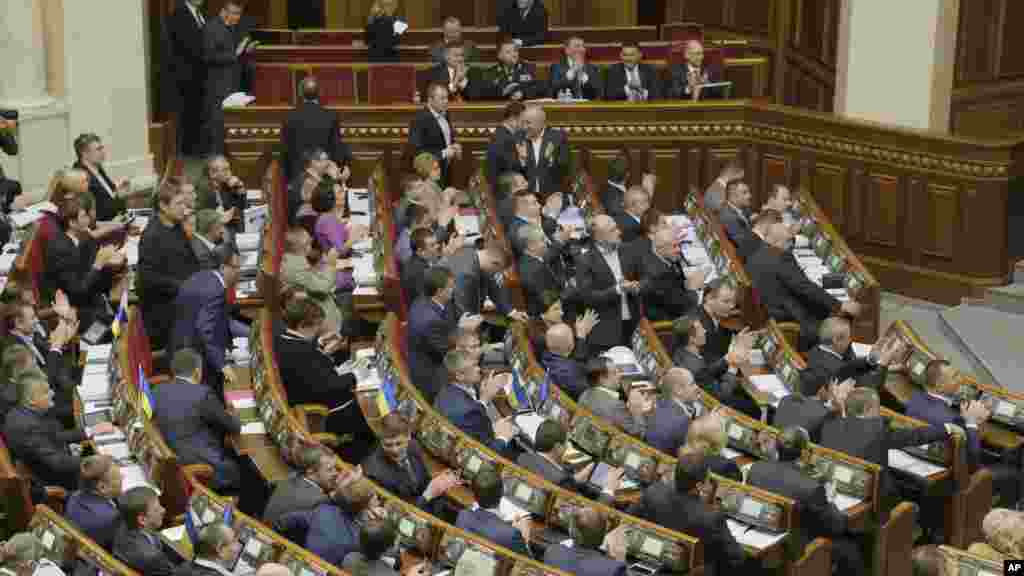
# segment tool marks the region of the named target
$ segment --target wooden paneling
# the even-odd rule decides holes
[[[813,185],[809,188],[815,200],[836,227],[844,236],[848,233],[847,216],[847,169],[841,166],[819,163],[814,168]]]
[[[999,45],[999,57],[996,68],[1000,79],[1010,79],[1021,76],[1024,72],[1024,34],[1021,34],[1021,27],[1024,23],[1024,3],[1017,1],[1004,1],[1002,6],[1003,12],[999,21],[997,38]]]
[[[603,190],[608,179],[609,165],[622,151],[620,148],[594,148],[589,150],[589,161],[588,172],[591,176],[593,181],[599,190]]]
[[[760,156],[760,190],[755,191],[760,202],[762,202],[769,197],[774,186],[778,185],[791,186],[791,163],[789,157],[776,154],[777,153],[765,153]]]
[[[706,26],[723,26],[727,23],[725,14],[728,7],[729,2],[721,0],[677,0],[679,7],[678,13],[679,17],[677,21],[702,23]]]
[[[1000,13],[1003,0],[971,0],[960,3],[960,17],[957,41],[957,58],[955,78],[958,86],[990,79],[995,76],[995,45],[997,17]]]
[[[957,189],[953,186],[934,183],[930,183],[924,187],[924,197],[915,197],[915,212],[920,211],[925,230],[925,236],[921,251],[923,258],[937,258],[951,262],[954,258],[954,239],[958,236],[960,224]]]
[[[731,11],[729,15],[732,23],[737,29],[752,34],[767,35],[771,33],[776,16],[775,11],[779,0],[760,0],[755,2],[738,2],[730,4]]]
[[[686,162],[687,155],[677,148],[670,148],[652,147],[648,153],[647,170],[657,174],[659,180],[653,205],[664,212],[669,213],[677,211],[689,190],[684,187],[668,184],[676,182],[685,182]]]
[[[865,193],[865,214],[863,220],[865,224],[865,242],[870,245],[888,249],[896,248],[903,244],[903,230],[907,227],[904,216],[905,196],[898,177],[889,174],[873,172],[869,175]]]

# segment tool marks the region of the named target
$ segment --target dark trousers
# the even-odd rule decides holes
[[[202,83],[184,82],[178,84],[179,92],[178,98],[179,108],[176,112],[176,151],[180,154],[186,156],[197,156],[202,153],[201,142],[202,112],[203,100]]]
[[[837,569],[836,574],[840,574],[846,576],[863,576],[865,573],[864,559],[859,546],[856,540],[845,537],[836,537],[832,539],[832,556],[833,564]]]

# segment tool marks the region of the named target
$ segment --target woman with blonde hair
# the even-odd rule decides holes
[[[703,454],[709,470],[718,475],[737,481],[742,481],[742,475],[737,465],[729,459],[725,458],[721,453],[727,445],[728,439],[725,422],[717,412],[712,412],[701,416],[695,419],[690,423],[685,444],[678,449],[678,457],[688,454]]]
[[[1024,512],[1017,511],[1004,508],[994,508],[983,518],[982,531],[986,542],[976,542],[969,547],[969,552],[1000,562],[1007,559],[1015,559],[1024,558]]]

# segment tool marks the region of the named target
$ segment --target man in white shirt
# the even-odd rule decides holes
[[[593,248],[580,255],[577,270],[577,283],[581,300],[593,308],[601,320],[591,333],[589,341],[592,350],[601,350],[627,344],[640,317],[638,293],[640,286],[637,262],[630,261],[627,250],[621,248],[621,232],[613,219],[606,215],[595,216],[592,226]]]
[[[466,65],[465,46],[461,43],[456,43],[448,46],[445,51],[445,63],[434,67],[429,73],[430,81],[442,84],[447,86],[450,98],[456,101],[479,99],[483,86],[479,70]]]
[[[723,92],[718,88],[711,88],[705,89],[702,85],[716,83],[721,81],[720,72],[705,65],[704,59],[705,54],[703,44],[696,40],[691,40],[686,43],[685,54],[685,62],[673,65],[671,69],[671,81],[669,89],[669,97],[676,99],[699,100],[723,97]]]
[[[442,188],[447,186],[450,164],[462,157],[462,146],[455,141],[455,132],[450,121],[448,112],[449,92],[447,85],[440,83],[431,83],[427,88],[427,105],[417,113],[410,127],[409,142],[416,154],[427,152],[435,156],[440,163],[442,172],[440,184]]]

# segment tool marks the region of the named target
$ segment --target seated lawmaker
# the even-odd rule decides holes
[[[697,291],[703,287],[706,273],[703,269],[686,274],[681,265],[682,254],[673,228],[663,227],[656,232],[653,241],[653,251],[643,255],[639,263],[641,274],[639,293],[644,304],[647,318],[651,321],[671,320],[692,312],[698,307],[699,298]]]
[[[108,160],[105,146],[97,135],[92,133],[86,133],[78,136],[74,142],[74,148],[77,158],[73,168],[82,169],[88,176],[88,190],[95,199],[95,219],[101,222],[108,223],[125,210],[125,197],[131,193],[131,181],[121,178],[115,180],[109,177],[103,165]]]
[[[81,458],[71,452],[69,445],[86,441],[87,435],[85,430],[67,429],[50,413],[53,406],[53,392],[44,376],[37,373],[27,373],[17,382],[19,405],[8,413],[4,422],[3,435],[13,458],[22,461],[36,478],[46,485],[56,485],[71,489],[76,488],[81,462]],[[91,431],[95,434],[111,433],[115,428],[108,421],[95,425]]]
[[[328,332],[342,332],[344,317],[336,299],[336,293],[339,289],[338,282],[337,264],[339,256],[337,249],[333,248],[323,252],[319,262],[311,262],[311,258],[316,256],[312,238],[306,229],[294,226],[286,234],[280,274],[283,287],[300,287],[321,306],[326,317],[326,325]]]
[[[662,92],[661,82],[656,71],[653,66],[641,62],[643,56],[639,44],[631,40],[622,42],[621,57],[621,62],[614,64],[608,68],[607,79],[605,86],[605,99],[622,101],[639,102],[659,100]],[[610,210],[609,206],[605,203],[605,208]]]
[[[188,348],[195,350],[202,357],[202,369],[205,380],[219,396],[223,390],[224,371],[228,361],[228,351],[234,338],[249,336],[249,327],[242,322],[231,317],[227,296],[233,291],[238,281],[240,270],[240,257],[237,252],[231,252],[217,269],[199,271],[182,284],[175,301],[177,315],[171,341],[170,352]]]
[[[510,522],[503,519],[498,512],[503,495],[503,479],[489,470],[479,474],[471,485],[478,507],[474,509],[466,508],[459,512],[456,522],[456,527],[481,537],[507,549],[529,557],[530,553],[526,543],[530,541],[531,516],[528,515]]]
[[[560,323],[553,325],[547,330],[545,338],[546,348],[541,359],[547,375],[558,388],[576,402],[589,387],[585,365],[589,359],[587,341],[588,333],[598,321],[594,314],[577,319],[575,332],[568,324]]]
[[[206,160],[205,178],[201,179],[196,188],[195,210],[210,209],[216,210],[224,224],[228,242],[233,245],[235,235],[244,232],[244,216],[247,203],[247,192],[243,181],[233,174],[227,158],[222,155],[213,155]]]
[[[548,26],[548,13],[542,0],[502,0],[504,7],[499,5],[498,12],[498,23],[499,33],[510,38],[517,47],[543,44],[545,40]]]
[[[378,505],[376,493],[370,483],[356,476],[349,481],[340,485],[333,491],[329,500],[319,504],[311,510],[294,511],[282,515],[273,527],[278,533],[305,534],[300,541],[303,547],[335,566],[341,567],[346,556],[360,550],[359,526],[372,519],[384,517],[385,512]]]
[[[549,95],[553,98],[557,98],[564,92],[570,94],[572,98],[577,99],[597,100],[604,97],[604,89],[601,70],[595,65],[586,61],[586,50],[584,40],[580,37],[574,36],[565,40],[563,55],[560,61],[551,65],[549,72]]]
[[[116,502],[122,493],[122,485],[121,468],[109,455],[95,455],[84,458],[81,462],[79,480],[79,490],[69,496],[65,505],[64,516],[87,536],[108,551],[112,549],[116,532],[121,522],[121,517]]]
[[[690,422],[685,439],[685,443],[677,450],[677,458],[685,454],[703,454],[708,471],[723,477],[739,482],[743,481],[742,473],[734,460],[725,458],[722,453],[728,444],[728,437],[724,420],[717,411],[701,414]],[[697,412],[703,412],[701,407]]]
[[[649,425],[650,414],[654,407],[654,400],[638,389],[630,390],[627,402],[623,402],[620,397],[622,391],[621,372],[608,358],[601,356],[588,362],[586,368],[589,388],[581,394],[578,404],[631,436],[643,438]]]
[[[157,217],[150,219],[140,241],[137,269],[137,285],[146,333],[153,349],[164,349],[169,342],[175,317],[174,300],[182,283],[199,270],[199,265],[183,226],[186,218],[188,196],[192,193],[192,185],[175,177],[170,177],[161,184],[157,197],[158,211]]]
[[[449,44],[445,49],[445,59],[436,66],[427,71],[427,79],[429,83],[447,86],[450,99],[456,102],[482,99],[486,94],[487,86],[483,77],[481,68],[467,66],[466,47],[461,43]]]
[[[399,572],[388,562],[381,558],[395,545],[398,534],[395,523],[385,519],[371,519],[361,525],[359,533],[359,539],[360,547],[359,551],[349,553],[344,559],[342,567],[350,574],[365,574],[371,576],[399,576]]]
[[[508,450],[515,431],[511,416],[492,421],[487,409],[497,394],[503,388],[504,381],[501,376],[493,375],[485,380],[481,378],[481,370],[478,363],[472,361],[470,355],[462,351],[454,350],[446,354],[444,364],[449,376],[448,384],[441,389],[434,402],[434,408],[452,424],[482,444],[500,453]]]
[[[113,555],[130,568],[147,576],[172,576],[175,572],[177,554],[164,544],[158,533],[163,527],[165,510],[160,501],[159,495],[149,486],[138,486],[125,492],[118,501],[122,522],[115,537]]]
[[[696,101],[724,97],[723,87],[703,88],[704,84],[718,83],[722,81],[721,71],[715,68],[704,65],[704,48],[702,43],[696,40],[691,40],[686,43],[685,53],[686,61],[682,63],[672,65],[670,82],[667,88],[668,97],[672,99],[682,99]]]
[[[311,206],[319,216],[316,221],[315,230],[316,243],[322,251],[336,250],[340,258],[351,258],[353,245],[368,237],[369,229],[364,225],[353,222],[349,217],[348,194],[345,189],[338,190],[331,187],[318,187],[313,196]],[[349,291],[355,287],[351,269],[336,270],[336,285],[338,290]]]
[[[438,515],[444,511],[440,497],[453,487],[462,485],[462,481],[454,471],[449,470],[432,478],[425,463],[423,450],[417,441],[412,438],[412,428],[406,419],[396,412],[392,412],[383,419],[379,436],[379,445],[361,464],[365,476],[393,494],[429,513]]]
[[[546,419],[538,426],[533,443],[533,451],[525,451],[517,457],[516,463],[550,482],[568,490],[580,493],[590,492],[587,481],[593,471],[595,465],[594,461],[574,473],[562,463],[563,454],[569,446],[565,428],[558,420]],[[603,501],[610,504],[614,499],[614,491],[602,494]]]
[[[578,507],[572,511],[575,529],[572,548],[561,544],[550,544],[544,552],[543,562],[571,574],[577,574],[583,576],[623,576],[627,575],[625,528],[608,531],[607,517],[602,513],[591,508]],[[607,553],[601,550],[606,545]]]
[[[446,53],[448,48],[455,45],[462,45],[464,48],[466,61],[472,63],[478,62],[480,58],[480,52],[476,45],[473,41],[463,37],[462,24],[458,17],[450,16],[442,22],[442,38],[438,42],[431,46],[431,61],[435,64],[446,64]]]
[[[328,185],[334,184],[327,173],[329,167],[332,163],[328,154],[322,147],[311,147],[303,150],[301,162],[302,171],[292,176],[292,180],[288,184],[288,199],[287,204],[289,225],[297,224],[299,213],[304,205],[311,204],[313,193],[323,180],[328,180]],[[338,173],[339,178],[342,173]]]
[[[396,16],[397,8],[397,0],[375,0],[371,7],[365,31],[365,40],[368,50],[368,59],[372,62],[397,62],[399,58],[398,46],[401,40],[402,33],[398,32],[395,25],[404,25],[407,29],[408,25],[402,18]]]
[[[304,510],[311,510],[321,503],[326,502],[330,494],[338,485],[339,473],[335,455],[323,447],[315,445],[304,447],[297,452],[294,460],[299,471],[285,480],[277,482],[263,512],[262,521],[271,527],[286,513]]]
[[[727,527],[725,514],[711,504],[714,500],[716,488],[708,476],[708,466],[704,455],[700,453],[680,455],[676,465],[672,482],[656,482],[644,490],[640,501],[632,505],[626,512],[630,514],[662,526],[697,538],[704,544],[706,564],[718,574],[723,574],[728,567],[739,568],[745,563],[744,549],[735,539]]]
[[[861,305],[853,300],[841,302],[810,280],[799,266],[794,257],[786,248],[792,237],[791,230],[781,222],[769,227],[764,244],[751,254],[746,264],[754,288],[758,291],[762,305],[766,308],[769,317],[781,322],[794,320],[800,324],[800,351],[804,352],[812,348],[815,343],[818,324],[827,317],[840,313],[856,317],[861,313]]]
[[[214,469],[212,488],[219,492],[238,489],[241,484],[240,468],[235,458],[227,453],[223,439],[225,434],[240,434],[242,425],[233,410],[229,413],[216,392],[203,383],[203,361],[201,356],[192,348],[183,348],[174,353],[171,367],[175,379],[154,387],[153,417],[171,449],[176,453],[181,464],[207,464]]]
[[[845,380],[850,377],[855,380],[858,386],[866,386],[877,389],[884,385],[888,368],[901,360],[905,356],[906,346],[902,340],[897,338],[875,344],[868,355],[862,358],[855,355],[851,345],[851,326],[847,318],[833,316],[826,319],[820,325],[818,335],[819,345],[806,353],[807,369],[820,372],[830,379]]]
[[[814,538],[823,537],[832,539],[832,556],[840,574],[860,575],[865,573],[864,561],[857,542],[848,533],[847,516],[830,501],[832,497],[825,483],[804,474],[798,466],[802,454],[808,447],[810,439],[805,429],[791,426],[783,428],[778,445],[778,461],[757,460],[752,464],[747,474],[747,484],[795,500],[800,510],[800,528],[796,550],[802,551]]]
[[[546,83],[538,78],[534,63],[520,61],[518,45],[511,38],[506,38],[500,43],[497,57],[499,62],[494,66],[487,69],[484,76],[487,88],[486,93],[486,99],[505,99],[519,101],[528,100],[544,96],[547,92]]]
[[[23,348],[32,353],[33,365],[50,383],[55,393],[55,408],[49,413],[68,426],[73,426],[73,414],[72,407],[76,382],[75,378],[76,360],[70,346],[79,328],[79,322],[71,316],[60,319],[56,327],[44,338],[35,328],[38,321],[35,310],[37,306],[33,304],[27,304],[22,301],[11,307],[9,315],[5,320],[8,324],[8,335],[3,341],[3,348]]]
[[[698,388],[690,371],[685,368],[675,366],[666,371],[661,378],[659,388],[662,392],[662,397],[656,401],[653,410],[647,420],[647,428],[644,435],[644,442],[670,456],[675,456],[681,446],[686,443],[688,430],[692,421],[702,414],[703,409]]]
[[[776,409],[773,424],[776,428],[791,427],[799,427],[807,431],[811,440],[817,443],[820,439],[821,432],[825,424],[839,417],[845,398],[853,388],[852,380],[840,382],[833,379],[827,379],[825,375],[817,371],[803,370],[800,374],[800,390],[781,399]]]
[[[706,326],[699,315],[691,314],[677,319],[673,324],[673,363],[689,370],[698,386],[728,406],[756,419],[760,419],[760,409],[750,397],[745,394],[739,380],[741,368],[749,362],[750,344],[748,337],[732,339],[726,354],[716,360],[709,359],[706,355],[708,336]]]
[[[179,566],[175,572],[175,576],[223,576],[230,574],[241,552],[241,543],[235,530],[229,525],[219,519],[201,528],[199,534],[198,541],[195,545],[195,555],[191,562],[186,562]]]

